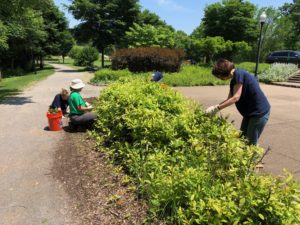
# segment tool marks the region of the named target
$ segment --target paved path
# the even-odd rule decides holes
[[[269,85],[265,85],[261,84],[262,88],[269,100],[272,108],[270,119],[260,139],[260,145],[266,149],[269,145],[271,147],[271,151],[264,159],[264,171],[276,174],[282,174],[282,169],[286,168],[293,172],[296,177],[300,178],[300,88],[294,88]],[[180,90],[185,95],[197,100],[205,107],[216,104],[224,100],[228,96],[229,87],[225,86],[212,86],[208,87],[180,87],[176,89]],[[235,127],[239,129],[242,118],[234,106],[231,106],[221,111],[222,115],[230,115],[230,121],[234,120]]]
[[[68,198],[59,183],[54,180],[51,175],[51,171],[53,160],[53,155],[56,149],[56,143],[63,137],[62,132],[52,132],[43,130],[47,125],[46,112],[54,97],[63,87],[68,88],[70,81],[75,78],[80,78],[85,81],[89,80],[91,75],[87,73],[79,73],[64,66],[60,65],[54,65],[56,68],[56,73],[45,80],[24,91],[24,93],[0,103],[0,225],[37,225],[41,224],[54,225],[76,224],[71,219],[68,208]],[[88,85],[82,90],[82,96],[87,97],[98,96],[100,88]]]

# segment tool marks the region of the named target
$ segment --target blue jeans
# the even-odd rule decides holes
[[[265,115],[258,117],[244,117],[242,121],[240,130],[242,131],[242,135],[248,138],[249,144],[256,145],[257,145],[258,140],[269,118],[270,112],[269,110]]]

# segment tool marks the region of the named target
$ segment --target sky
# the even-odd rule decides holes
[[[166,23],[172,26],[177,30],[181,30],[189,34],[199,25],[203,16],[205,7],[213,3],[222,2],[219,0],[139,0],[142,9],[147,9],[159,15],[162,20],[166,21]],[[293,0],[248,0],[259,7],[267,7],[271,6],[275,8],[281,6],[285,3],[291,3]],[[74,27],[78,22],[73,17],[65,8],[63,5],[69,5],[71,0],[54,0],[55,4],[60,7],[61,10],[64,11],[66,16],[69,21],[70,27]]]

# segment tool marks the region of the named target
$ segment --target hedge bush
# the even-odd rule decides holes
[[[131,72],[138,72],[157,71],[174,72],[179,70],[182,61],[184,56],[183,50],[179,49],[154,48],[134,48],[132,49],[121,49],[112,54],[111,58],[112,60],[112,69],[116,70],[128,68]]]
[[[259,175],[254,172],[255,165],[262,152],[260,148],[253,146],[248,146],[235,128],[224,119],[216,116],[211,117],[204,113],[201,106],[191,101],[186,100],[182,95],[162,84],[146,82],[141,79],[128,80],[124,79],[112,84],[102,92],[95,106],[99,115],[94,133],[102,149],[106,149],[114,161],[122,166],[129,173],[136,183],[141,196],[149,201],[151,216],[162,217],[169,224],[248,224],[256,225],[263,224],[275,225],[284,224],[300,224],[299,186],[288,173],[283,178],[277,178],[267,175]]]
[[[74,46],[71,50],[69,54],[69,55],[73,60],[74,58],[74,64],[77,66],[81,66],[91,68],[95,65],[92,64],[97,60],[99,59],[99,53],[96,48],[89,46],[83,46],[85,47],[79,46]]]

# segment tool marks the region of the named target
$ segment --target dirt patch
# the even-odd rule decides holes
[[[60,143],[59,148],[55,155],[55,161],[53,171],[52,171],[55,178],[62,182],[67,193],[70,195],[72,203],[71,207],[74,216],[80,225],[88,225],[141,224],[145,221],[148,209],[145,203],[141,200],[137,199],[137,195],[134,190],[134,186],[125,182],[126,178],[124,174],[110,163],[110,159],[103,153],[96,151],[95,141],[88,136],[87,133],[68,133],[64,132],[64,140]]]

